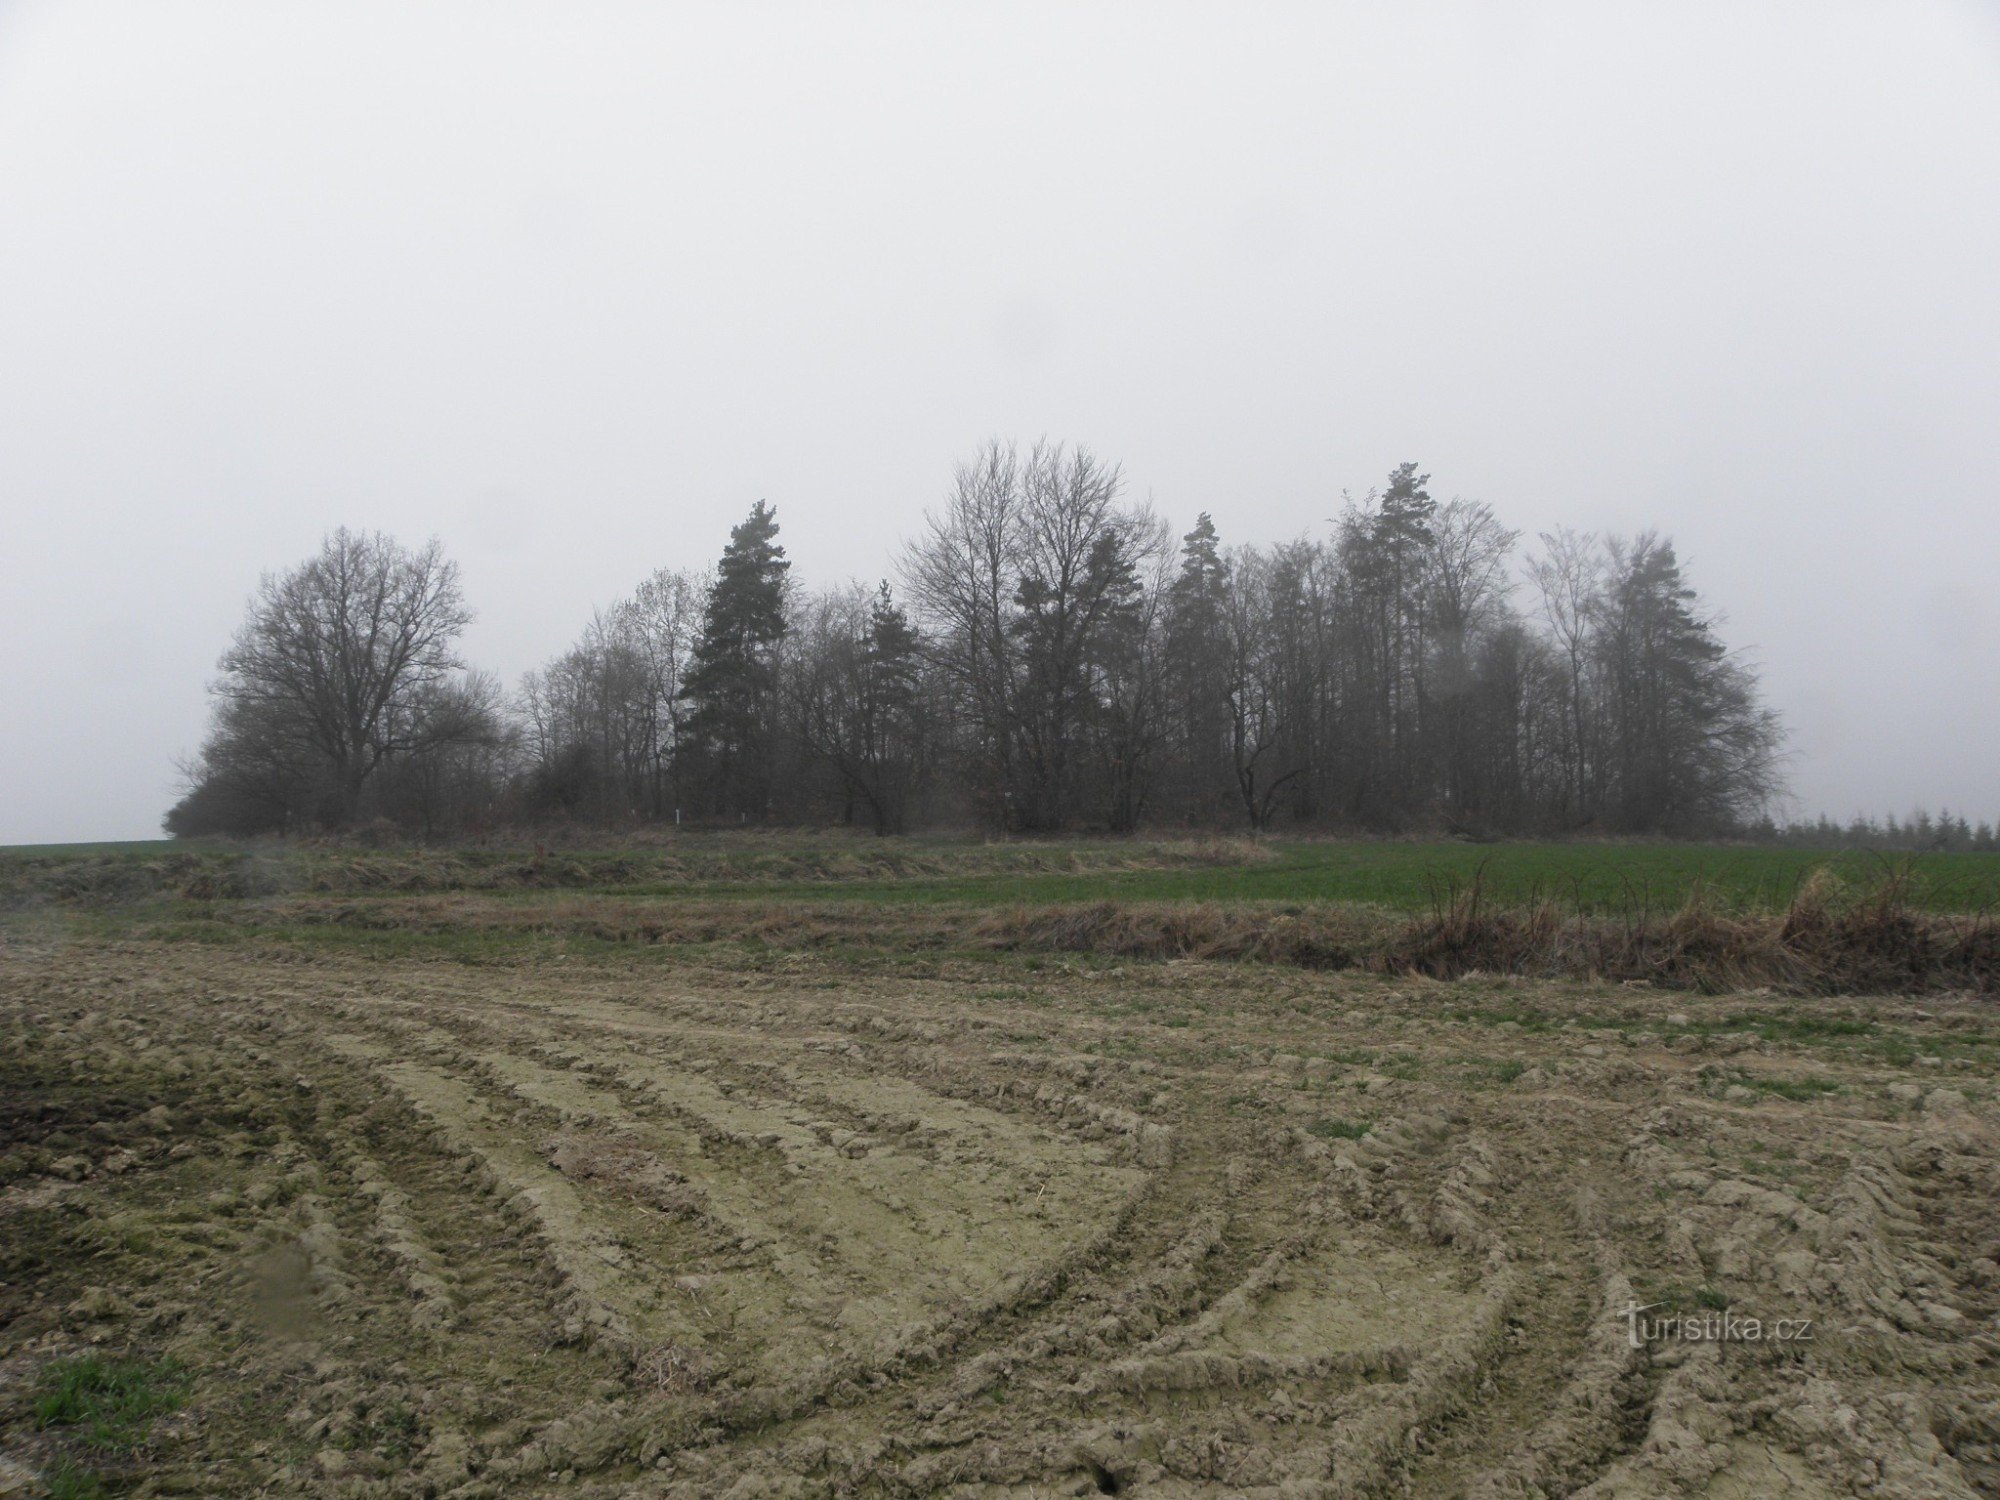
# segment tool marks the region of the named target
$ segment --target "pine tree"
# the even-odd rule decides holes
[[[900,729],[916,713],[918,652],[922,643],[902,608],[895,603],[888,580],[882,580],[870,605],[866,655],[869,670],[867,701],[872,711]]]
[[[706,790],[707,810],[725,818],[762,818],[767,811],[771,788],[777,650],[786,633],[785,586],[790,564],[775,539],[778,529],[775,510],[761,499],[731,534],[709,594],[702,630],[682,694],[694,707],[686,729],[695,769],[693,784]]]
[[[878,833],[901,833],[906,825],[910,801],[923,771],[926,730],[922,715],[919,679],[921,640],[893,598],[888,582],[883,580],[871,605],[864,649],[864,668],[859,699],[859,762],[865,769],[864,793],[869,801]]]
[[[1671,543],[1647,533],[1614,554],[1617,565],[1607,625],[1610,712],[1614,726],[1619,827],[1632,830],[1695,830],[1732,826],[1764,803],[1775,783],[1774,756],[1779,735],[1777,720],[1758,703],[1753,676],[1728,654],[1683,575]]]
[[[1230,570],[1219,549],[1218,533],[1208,512],[1202,512],[1194,528],[1183,537],[1180,568],[1167,594],[1165,650],[1172,705],[1178,791],[1192,812],[1207,821],[1220,818],[1230,798],[1231,667],[1228,621]]]
[[[1417,756],[1423,694],[1424,640],[1423,578],[1426,558],[1435,540],[1433,521],[1437,507],[1427,489],[1429,475],[1418,472],[1414,461],[1397,465],[1373,509],[1351,509],[1343,520],[1342,559],[1353,586],[1358,617],[1353,705],[1366,714],[1366,728],[1357,727],[1357,814],[1392,822],[1405,818],[1420,778]]]

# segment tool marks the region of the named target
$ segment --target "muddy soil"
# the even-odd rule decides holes
[[[1970,998],[1794,1000],[1475,979],[1448,984],[1226,964],[1137,962],[1121,969],[942,958],[921,974],[872,971],[823,956],[491,964],[114,941],[16,946],[0,965],[0,1488],[83,1464],[110,1493],[380,1496],[1356,1496],[1963,1496],[2000,1493],[2000,1016]],[[101,1453],[34,1412],[46,1371],[94,1351],[185,1369],[188,1397],[133,1447]]]

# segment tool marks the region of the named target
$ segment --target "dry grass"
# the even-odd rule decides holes
[[[665,1395],[686,1396],[702,1391],[707,1387],[710,1377],[708,1362],[697,1352],[672,1343],[665,1343],[650,1348],[635,1360],[634,1375],[642,1387]]]
[[[1135,904],[1106,901],[1091,904],[1018,908],[978,918],[969,935],[976,945],[1006,949],[1096,953],[1131,958],[1236,960],[1288,964],[1316,968],[1349,968],[1363,965],[1380,922],[1366,914],[1332,906],[1302,913],[1206,904]]]
[[[1678,910],[1661,919],[1642,912],[1613,919],[1567,914],[1549,903],[1513,908],[1487,904],[1478,882],[1440,898],[1429,914],[1413,921],[1373,960],[1389,970],[1449,979],[1480,972],[1634,980],[1713,992],[1734,988],[1769,987],[1796,993],[1916,993],[1939,990],[2000,991],[2000,931],[1991,912],[1952,917],[1913,910],[1903,879],[1893,876],[1864,891],[1852,891],[1823,870],[1804,884],[1786,911],[1779,913],[1730,913],[1697,886]]]
[[[1453,979],[1482,973],[1634,981],[1707,992],[1760,986],[1799,994],[2000,992],[2000,926],[1990,913],[1953,917],[1914,910],[1893,882],[1857,893],[1824,878],[1809,883],[1783,913],[1730,911],[1700,889],[1670,914],[1579,915],[1549,903],[1495,904],[1474,884],[1440,897],[1429,912],[1410,918],[1365,907],[1106,901],[1012,906],[878,906],[861,902],[637,901],[578,895],[531,904],[466,895],[370,903],[324,897],[237,908],[228,920],[249,927],[340,929],[458,939],[470,934],[678,947],[730,944],[782,950],[899,953],[970,951],[1082,954],[1138,960],[1223,960],[1326,970],[1352,969]]]
[[[778,835],[587,850],[365,850],[333,845],[0,859],[0,910],[85,912],[101,936],[121,927],[153,936],[269,935],[452,947],[463,956],[484,939],[498,952],[547,941],[682,947],[727,944],[776,949],[901,953],[984,951],[1092,954],[1125,959],[1201,959],[1454,977],[1480,973],[1635,980],[1702,991],[1765,986],[1794,993],[2000,992],[2000,929],[1993,910],[1939,911],[1908,865],[1840,875],[1821,867],[1779,903],[1701,878],[1676,886],[1671,908],[1655,904],[1644,881],[1627,874],[1624,900],[1545,899],[1477,865],[1466,878],[1432,888],[1427,910],[1383,900],[1332,899],[1325,881],[1304,898],[1275,899],[1272,865],[1288,857],[1268,844],[1243,838],[1095,844],[951,844]],[[1152,898],[1124,882],[1135,871],[1175,873],[1176,893]],[[1199,870],[1257,874],[1212,900]]]

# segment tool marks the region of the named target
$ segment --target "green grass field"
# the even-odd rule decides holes
[[[1934,854],[1915,857],[1696,844],[1523,843],[1488,845],[1449,843],[1270,841],[1264,859],[1243,864],[1050,872],[1003,871],[971,875],[857,880],[698,880],[622,887],[620,894],[974,904],[1046,904],[1103,900],[1369,904],[1407,912],[1424,911],[1477,883],[1484,897],[1506,906],[1549,900],[1580,912],[1671,912],[1698,887],[1725,908],[1776,911],[1787,906],[1802,883],[1824,866],[1849,885],[1866,887],[1896,876],[1908,876],[1910,904],[1932,911],[1977,911],[2000,904],[2000,855]]]
[[[997,907],[1107,901],[1362,905],[1419,914],[1477,885],[1484,901],[1506,907],[1545,901],[1588,914],[1663,915],[1681,907],[1695,890],[1719,909],[1747,912],[1783,910],[1814,872],[1827,869],[1853,894],[1899,879],[1908,905],[1932,912],[1982,912],[2000,907],[2000,854],[1936,853],[1915,856],[1696,843],[1369,841],[1312,839],[1086,840],[870,839],[853,835],[692,834],[669,841],[597,848],[467,847],[361,849],[319,844],[177,844],[161,841],[0,849],[0,896],[109,901],[200,893],[198,875],[249,879],[247,894],[406,895],[473,889],[530,903],[554,890],[641,899],[796,901]]]

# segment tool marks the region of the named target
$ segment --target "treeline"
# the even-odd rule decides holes
[[[591,620],[575,644],[507,692],[455,654],[468,614],[455,568],[435,542],[413,552],[382,536],[335,532],[308,563],[264,580],[213,684],[214,724],[166,826],[178,834],[339,829],[380,820],[423,834],[476,834],[515,824],[858,824],[887,834],[921,826],[974,824],[1015,831],[1245,826],[1470,834],[1747,832],[1779,789],[1780,726],[1662,538],[1545,533],[1529,554],[1484,503],[1435,500],[1413,463],[1346,508],[1327,534],[1269,546],[1227,545],[1206,513],[1179,540],[1149,508],[1124,501],[1119,470],[1080,448],[992,443],[967,462],[899,559],[894,582],[811,591],[793,578],[773,509],[761,501],[737,528],[713,572],[664,568]]]
[[[1986,820],[1974,825],[1965,816],[1941,809],[1935,816],[1920,808],[1901,820],[1894,813],[1880,820],[1860,815],[1843,824],[1822,814],[1811,820],[1800,820],[1781,825],[1764,819],[1746,832],[1757,840],[1810,848],[1845,848],[1899,852],[2000,853],[2000,830]]]

